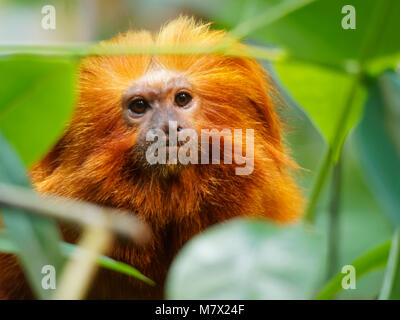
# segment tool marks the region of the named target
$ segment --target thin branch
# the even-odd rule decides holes
[[[232,47],[233,40],[228,40],[220,44],[212,46],[196,45],[186,45],[158,46],[152,45],[148,46],[138,45],[133,46],[110,44],[103,43],[102,45],[93,44],[69,45],[0,45],[0,55],[36,56],[41,57],[55,56],[59,57],[76,58],[81,58],[86,56],[107,55],[160,55],[164,54],[169,55],[174,55],[223,54],[236,57],[251,57],[262,60],[277,61],[281,60],[286,56],[286,52],[282,49],[261,47],[248,45],[245,50]]]
[[[325,182],[331,167],[332,159],[332,149],[329,145],[326,152],[324,156],[321,164],[317,172],[317,175],[314,181],[311,193],[308,199],[307,204],[305,216],[306,221],[311,223],[314,221],[316,210],[316,205],[321,193]]]
[[[341,204],[341,195],[342,173],[342,163],[343,159],[341,157],[334,167],[333,171],[332,186],[330,204],[329,214],[328,237],[328,248],[327,271],[327,279],[329,279],[337,272],[339,251],[339,220],[340,220],[339,216]]]
[[[53,195],[40,195],[29,189],[2,184],[0,184],[0,207],[6,207],[17,208],[28,212],[79,224],[88,227],[106,227],[122,235],[130,237],[139,243],[145,242],[149,237],[150,233],[148,228],[145,224],[132,214],[118,210],[99,206],[81,201],[69,199]]]
[[[224,43],[213,46],[185,45],[163,46],[129,46],[103,43],[101,46],[91,43],[62,45],[0,45],[0,55],[46,56],[52,56],[78,58],[95,55],[116,55],[139,54],[151,54],[155,55],[166,54],[182,55],[193,54],[223,54],[231,56],[244,57],[252,57],[256,59],[274,61],[278,61],[282,59],[286,56],[286,52],[282,49],[259,47],[248,45],[248,52],[241,50],[237,50],[231,46],[232,41],[227,41]],[[247,20],[229,32],[233,42],[239,40],[260,28],[278,20],[316,0],[288,0],[270,9],[260,16]]]
[[[346,99],[344,107],[338,121],[334,136],[331,143],[329,146],[319,170],[314,184],[312,190],[306,210],[306,214],[305,216],[306,220],[312,223],[314,220],[316,214],[315,209],[316,205],[325,183],[326,179],[331,168],[332,162],[334,164],[343,142],[347,133],[345,130],[348,124],[350,112],[355,98],[361,75],[358,73],[352,76],[349,92]]]

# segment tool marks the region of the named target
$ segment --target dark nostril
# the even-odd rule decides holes
[[[180,132],[184,129],[180,126],[178,126],[177,129],[178,132]]]
[[[169,128],[168,125],[163,125],[165,126],[161,127],[161,130],[166,134],[170,133],[169,132]]]

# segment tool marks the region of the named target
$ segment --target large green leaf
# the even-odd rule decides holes
[[[240,218],[213,227],[193,239],[183,248],[171,267],[167,281],[167,298],[172,299],[306,299],[311,297],[315,288],[321,269],[323,254],[322,242],[316,235],[306,231],[302,225],[287,227],[278,226],[263,220],[248,220]]]
[[[360,161],[363,168],[370,187],[382,207],[391,219],[399,225],[400,223],[400,172],[399,168],[400,160],[400,151],[395,143],[400,123],[399,118],[396,113],[400,112],[398,102],[400,98],[400,85],[396,90],[390,85],[395,84],[395,80],[399,81],[400,76],[392,72],[387,72],[382,75],[379,80],[372,88],[367,102],[365,108],[363,118],[354,135],[356,144],[360,157]]]
[[[218,8],[210,4],[211,1],[195,0],[189,4],[220,24],[228,28],[233,28],[239,25],[239,31],[245,25],[254,25],[253,21],[259,17],[274,11],[278,7],[296,7],[296,4],[306,3],[305,7],[299,4],[297,10],[287,12],[288,14],[277,20],[264,19],[265,24],[258,24],[256,29],[249,29],[248,38],[271,44],[287,49],[291,56],[301,60],[328,65],[340,69],[347,69],[352,67],[354,61],[358,61],[361,57],[369,61],[385,57],[389,58],[379,67],[383,68],[388,63],[392,63],[400,49],[400,44],[397,40],[397,30],[400,30],[400,21],[398,17],[400,13],[400,2],[396,0],[354,0],[350,2],[345,0],[320,0],[308,2],[301,0],[262,0],[258,1],[240,0],[223,0],[218,2]],[[342,13],[342,8],[346,5],[353,5],[356,11],[356,29],[343,29],[341,22],[346,14]],[[365,46],[368,42],[371,29],[373,33],[380,33],[379,39],[365,53]],[[378,25],[370,25],[379,6],[381,7]],[[178,0],[169,0],[173,2],[181,2]]]
[[[76,63],[67,61],[46,59],[13,58],[3,59],[0,62],[0,130],[17,151],[25,165],[29,165],[40,158],[55,142],[61,133],[73,109],[75,93],[75,75]]]
[[[47,218],[39,217],[30,215],[20,210],[6,208],[1,208],[2,220],[13,242],[18,249],[23,268],[30,282],[32,289],[38,298],[50,298],[50,291],[43,289],[41,285],[42,275],[41,271],[44,265],[51,265],[55,267],[57,276],[59,274],[63,265],[64,259],[59,249],[58,244],[61,239],[61,237],[55,221]],[[21,162],[0,132],[0,181],[7,183],[25,186],[29,185],[28,179],[24,173],[24,168]]]
[[[354,0],[350,2],[345,0],[326,1],[320,0],[312,3],[287,16],[275,23],[258,31],[254,34],[255,38],[286,48],[294,57],[308,61],[334,66],[338,68],[351,69],[354,61],[364,60],[369,61],[382,56],[389,56],[400,51],[400,43],[394,40],[396,36],[396,30],[400,29],[400,22],[398,18],[400,11],[400,2],[396,0]],[[345,14],[342,13],[342,7],[350,4],[356,9],[356,30],[349,29],[342,29],[341,22]],[[375,34],[380,34],[379,39],[370,45],[369,38]],[[380,6],[378,20],[373,19]],[[267,5],[277,1],[262,1]],[[376,21],[376,25],[370,23]]]

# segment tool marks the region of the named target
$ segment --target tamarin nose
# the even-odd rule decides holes
[[[165,125],[160,129],[165,133],[166,141],[166,145],[169,146],[172,144],[172,145],[176,145],[176,143],[180,144],[180,142],[177,142],[177,135],[174,136],[170,130],[170,126],[169,125]],[[177,133],[181,132],[183,130],[182,126],[177,125],[176,128]],[[171,130],[175,130],[175,126],[173,126],[172,125]],[[172,134],[172,136],[171,138],[170,133]],[[172,140],[171,142],[170,140],[172,137]]]
[[[167,136],[169,133],[169,125],[168,124],[164,124],[161,128],[161,129]]]

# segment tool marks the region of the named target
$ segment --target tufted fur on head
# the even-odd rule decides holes
[[[97,288],[94,297],[104,297],[100,292],[107,292],[107,297],[160,297],[167,269],[173,257],[182,245],[191,237],[214,223],[238,216],[258,216],[281,222],[296,220],[302,212],[302,198],[297,186],[290,175],[290,170],[295,166],[282,145],[282,128],[272,96],[273,88],[265,71],[254,59],[247,57],[229,56],[215,53],[187,55],[176,54],[162,55],[112,55],[87,57],[81,64],[79,82],[79,98],[74,115],[65,133],[55,147],[32,169],[31,174],[35,187],[39,192],[48,193],[89,201],[102,205],[129,210],[148,223],[153,230],[154,239],[147,247],[139,248],[126,244],[117,243],[111,255],[115,258],[131,264],[162,285],[155,290],[145,288],[133,280],[123,279],[117,293]],[[142,151],[138,138],[143,128],[140,122],[128,125],[123,115],[123,100],[127,90],[138,83],[158,87],[166,86],[170,75],[184,78],[198,104],[195,110],[185,111],[190,126],[199,133],[201,129],[245,129],[254,129],[254,167],[249,175],[235,175],[235,164],[188,164],[177,170],[167,168],[154,170],[143,163],[143,157],[138,156]],[[101,45],[152,46],[216,46],[228,41],[233,41],[226,32],[211,30],[209,24],[196,23],[194,19],[181,17],[164,26],[159,33],[154,35],[145,31],[125,33]],[[245,50],[245,46],[239,43],[233,43],[237,50]],[[109,283],[112,275],[107,273],[108,281],[99,280],[102,284]]]

